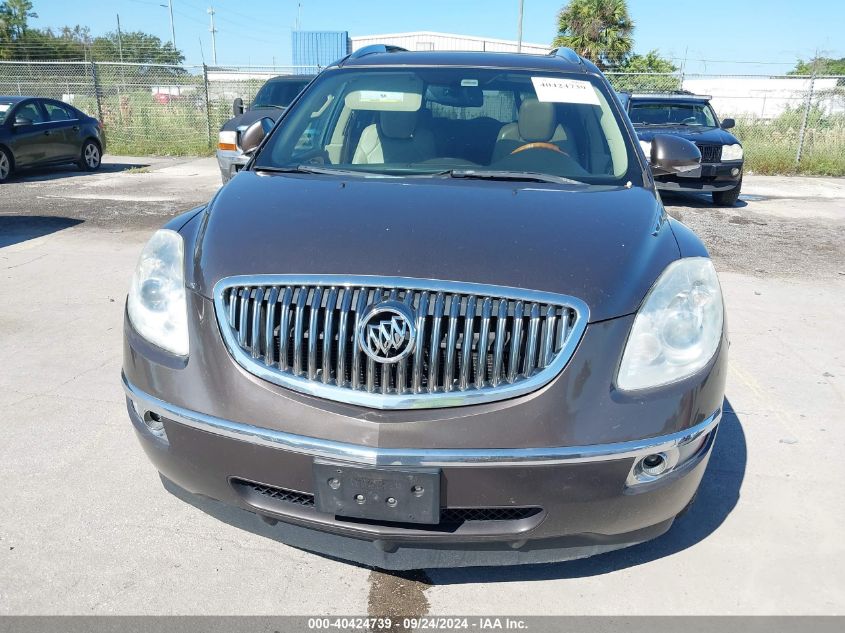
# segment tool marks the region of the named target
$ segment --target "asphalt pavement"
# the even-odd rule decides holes
[[[700,234],[713,255],[724,289],[732,342],[725,413],[711,462],[694,506],[665,536],[647,544],[581,561],[524,567],[427,570],[406,574],[386,574],[290,548],[274,539],[274,530],[251,514],[209,502],[188,504],[166,491],[132,434],[120,384],[123,303],[136,258],[151,231],[174,214],[207,201],[220,185],[215,159],[145,159],[106,157],[102,173],[57,169],[28,173],[0,187],[0,401],[3,435],[0,450],[0,614],[492,614],[845,614],[845,500],[840,489],[845,478],[843,407],[845,395],[845,180],[826,178],[772,178],[747,176],[741,201],[734,209],[713,208],[704,196],[664,196],[668,210]]]

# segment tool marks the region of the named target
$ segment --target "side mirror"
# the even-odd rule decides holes
[[[729,129],[735,127],[735,120],[732,118],[727,118],[722,120],[721,124],[721,128],[724,129]]]
[[[668,175],[682,173],[694,170],[700,166],[701,158],[700,150],[691,142],[678,136],[665,134],[656,134],[651,141],[651,156],[650,164],[654,175]]]
[[[243,113],[244,109],[243,101],[240,97],[233,100],[233,116],[237,116]]]
[[[274,120],[268,117],[265,117],[253,123],[242,132],[240,139],[240,146],[242,151],[246,154],[250,154],[254,152],[273,128],[275,124]]]
[[[14,127],[23,126],[29,126],[33,124],[32,120],[25,117],[20,116],[16,116],[14,123]]]

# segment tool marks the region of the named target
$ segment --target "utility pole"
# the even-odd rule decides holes
[[[518,28],[517,52],[520,53],[522,48],[523,30],[523,22],[524,4],[524,0],[519,0]]]
[[[175,35],[175,31],[173,15],[173,11],[172,0],[168,0],[168,5],[170,21],[171,31],[172,44],[174,49],[176,49]]]
[[[210,6],[207,11],[210,17],[210,26],[209,30],[211,34],[212,50],[212,56],[213,64],[217,66],[216,39],[216,35],[217,29],[215,28],[214,19],[215,11],[213,7],[214,6]]]
[[[118,13],[117,16],[117,32],[119,52],[119,57],[121,64],[124,62],[122,50],[122,35],[121,31],[120,18]]]

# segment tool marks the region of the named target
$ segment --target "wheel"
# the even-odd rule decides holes
[[[12,160],[8,151],[0,146],[0,183],[5,182],[12,172]]]
[[[739,197],[741,188],[742,181],[740,180],[738,184],[734,188],[724,191],[713,192],[712,195],[714,204],[718,206],[733,207],[736,203]]]
[[[77,164],[78,164],[79,168],[85,171],[95,171],[99,169],[101,164],[101,153],[99,145],[93,141],[89,140],[83,144],[80,158]]]

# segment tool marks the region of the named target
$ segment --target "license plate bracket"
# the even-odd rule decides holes
[[[347,517],[383,521],[428,524],[438,524],[440,519],[440,468],[399,469],[390,467],[369,467],[318,459],[313,464],[315,487],[315,507],[319,511]]]

